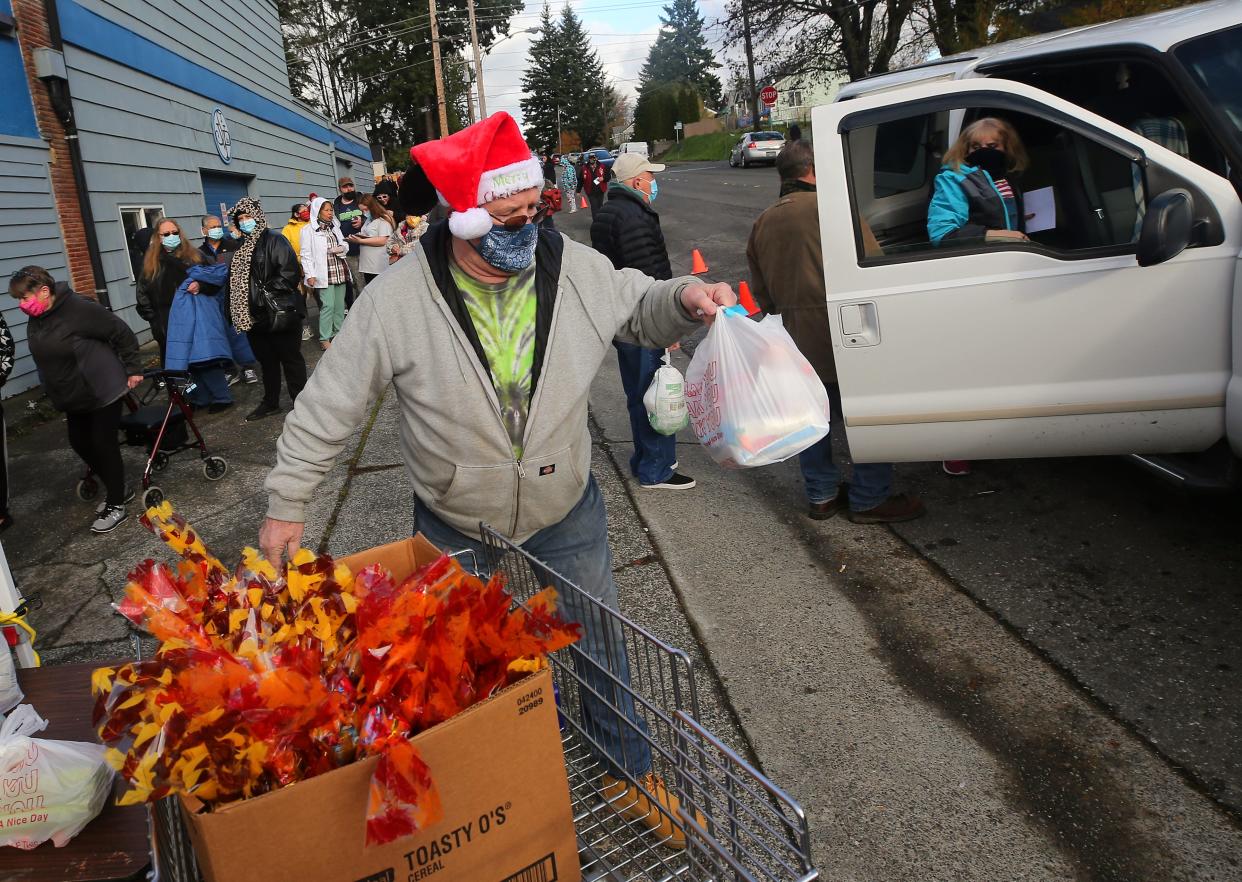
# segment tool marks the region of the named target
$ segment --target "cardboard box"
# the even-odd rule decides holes
[[[227,804],[209,812],[194,798],[181,799],[199,865],[207,882],[514,882],[577,882],[581,879],[567,782],[550,671],[529,677],[413,739],[430,768],[443,802],[444,818],[438,825],[407,838],[368,849],[365,844],[365,819],[371,774],[378,760],[370,758],[262,796]],[[344,558],[351,569],[378,562],[388,567],[399,580],[440,553],[420,536]]]

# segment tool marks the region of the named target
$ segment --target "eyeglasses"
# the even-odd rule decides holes
[[[502,219],[488,211],[489,216],[498,224],[502,226],[509,232],[513,232],[518,230],[530,223],[537,223],[541,218],[546,209],[545,205],[542,201],[537,205],[533,215],[521,214]]]

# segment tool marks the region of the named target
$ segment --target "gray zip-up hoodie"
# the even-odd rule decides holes
[[[545,356],[526,423],[522,461],[516,461],[491,378],[436,284],[424,249],[417,249],[368,285],[330,349],[326,352],[286,420],[277,448],[277,462],[264,484],[269,493],[268,517],[303,522],[305,505],[377,396],[391,381],[401,409],[400,439],[403,458],[416,496],[447,523],[476,538],[483,521],[518,543],[563,519],[584,494],[592,458],[586,411],[591,383],[614,338],[649,348],[668,347],[698,326],[679,302],[682,289],[697,280],[691,277],[658,282],[635,270],[615,270],[606,256],[566,238]]]

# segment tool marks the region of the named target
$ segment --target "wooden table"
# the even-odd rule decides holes
[[[126,788],[118,776],[112,796],[100,814],[63,848],[56,848],[48,841],[32,851],[0,846],[0,879],[24,882],[123,882],[143,878],[150,863],[150,847],[146,806],[117,807],[114,799]],[[90,693],[90,673],[105,663],[89,663],[17,670],[27,703],[49,722],[48,728],[34,737],[50,739],[99,742],[90,722],[94,702]]]

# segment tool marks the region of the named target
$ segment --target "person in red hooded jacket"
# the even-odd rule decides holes
[[[603,204],[609,181],[613,172],[601,164],[596,153],[592,152],[586,155],[582,164],[579,179],[579,190],[585,193],[590,205],[593,218],[595,214]]]

